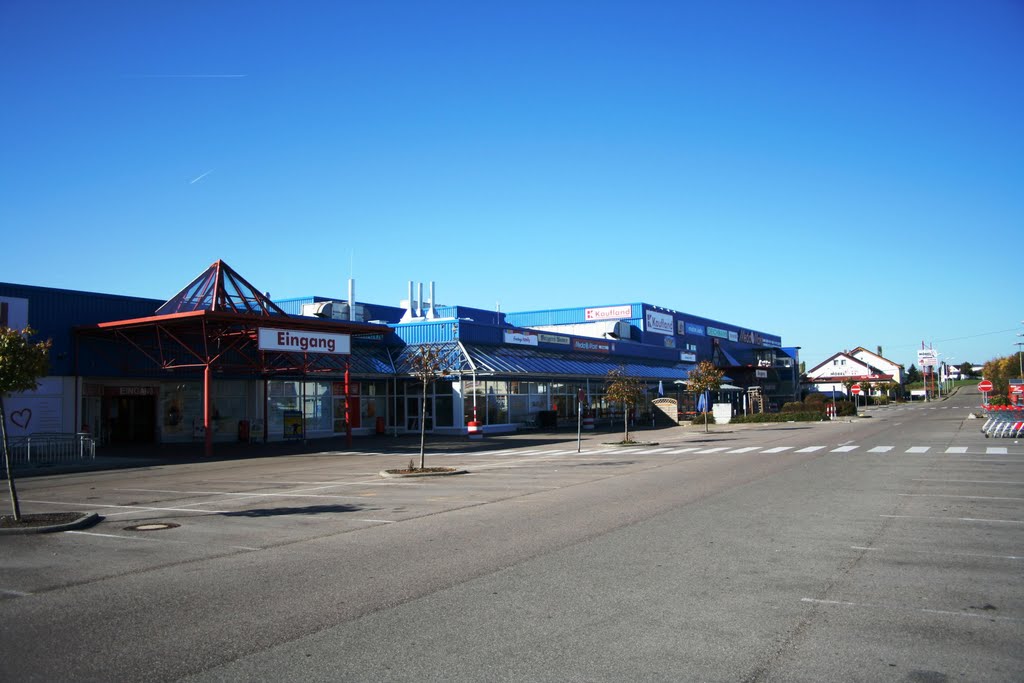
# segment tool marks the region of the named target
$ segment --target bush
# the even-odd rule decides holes
[[[791,413],[804,412],[808,410],[808,408],[804,403],[800,402],[787,402],[782,405],[781,412],[784,413]]]
[[[691,425],[696,426],[702,426],[705,424],[715,424],[715,420],[712,413],[708,412],[709,413],[699,413],[691,420]],[[707,420],[705,423],[705,416],[706,415]]]
[[[737,416],[732,419],[732,423],[775,423],[797,421],[805,421],[810,422],[827,420],[827,418],[824,413],[814,411],[810,412],[806,411],[805,412],[773,413],[750,414],[743,416]]]

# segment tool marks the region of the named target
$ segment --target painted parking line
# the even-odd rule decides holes
[[[796,450],[797,453],[808,453],[815,452],[824,448],[824,446],[811,446]]]
[[[987,613],[977,613],[949,610],[941,610],[930,608],[904,607],[895,607],[888,605],[808,598],[801,598],[801,602],[825,606],[850,607],[878,610],[890,612],[896,610],[912,611],[935,615],[955,617],[977,618],[995,621],[1024,622],[1024,619],[1016,617],[1009,617],[993,616]]]
[[[72,503],[57,501],[24,500],[23,502],[48,505],[58,505],[78,507],[96,508],[113,508],[125,510],[132,512],[141,510],[146,511],[186,512],[206,514],[226,514],[233,511],[227,510],[213,510],[189,508],[156,507],[150,506],[126,505],[108,505],[93,503],[91,502],[85,505],[78,503]],[[211,503],[196,503],[192,505],[202,505]]]
[[[909,447],[904,453],[920,454],[927,453],[930,449],[930,447]]]
[[[886,453],[890,451],[895,447],[892,446],[877,446],[869,449],[868,453]]]
[[[985,452],[988,454],[1003,454],[1003,455],[1007,454],[1007,447],[987,447]]]
[[[950,454],[959,454],[966,453],[968,449],[967,447],[950,447],[946,449],[945,453]]]
[[[955,517],[931,516],[895,515],[882,514],[878,516],[885,518],[908,519],[921,519],[947,521],[978,522],[987,523],[1024,524],[1024,521],[1020,520],[994,519],[977,518]]]
[[[780,453],[794,448],[790,446],[782,446],[780,447],[776,447],[767,449],[763,452],[767,454],[771,454]]]
[[[830,452],[835,453],[845,453],[850,452],[857,449],[860,446],[854,445],[849,445],[845,446],[840,446],[831,450]]]

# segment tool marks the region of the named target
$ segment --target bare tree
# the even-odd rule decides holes
[[[448,376],[449,372],[447,356],[441,347],[434,345],[425,345],[419,347],[410,358],[410,366],[412,373],[422,384],[422,391],[420,423],[420,470],[425,468],[425,437],[427,394],[428,386],[440,377]]]

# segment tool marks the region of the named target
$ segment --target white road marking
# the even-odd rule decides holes
[[[769,454],[780,453],[794,448],[790,446],[780,446],[782,447],[777,447],[766,449],[763,453]]]
[[[979,522],[996,523],[1024,524],[1024,521],[1018,520],[992,519],[957,517],[925,516],[901,515],[889,515],[883,514],[879,517],[888,518],[917,519],[923,519],[947,521]]]
[[[1019,485],[1024,485],[1024,481],[987,480],[970,480],[948,479],[917,478],[912,481],[940,482],[941,483],[962,483],[985,484],[996,484]]]
[[[167,493],[189,495],[217,495],[247,497],[285,497],[308,498],[334,498],[361,499],[361,496],[346,496],[330,494],[281,493],[264,493],[254,492],[250,493],[240,492],[214,491],[189,491],[167,490],[143,489],[112,489],[116,491]]]
[[[1024,560],[1024,557],[1011,555],[997,555],[977,553],[954,553],[933,551],[909,549],[901,546],[896,552],[925,554],[956,557],[975,557],[991,559]],[[884,548],[851,546],[851,549],[869,551],[884,551]]]
[[[714,453],[726,450],[729,447],[716,447],[712,448],[708,448],[696,451],[699,454],[707,454]]]
[[[953,494],[919,494],[901,493],[900,496],[911,497],[929,497],[952,498],[974,499],[981,500],[994,500],[1017,501],[1024,501],[1024,498],[1016,497],[1004,497],[982,496],[959,495]]]
[[[988,454],[1007,454],[1008,449],[1005,447],[987,447],[985,452]]]
[[[680,454],[698,450],[698,447],[689,447],[687,448],[675,449],[668,452],[671,454]]]
[[[33,595],[32,593],[20,591],[9,589],[0,589],[0,595],[7,595],[17,597],[27,597]]]
[[[800,449],[795,452],[800,453],[806,453],[815,452],[824,448],[824,446],[812,446]]]
[[[894,609],[900,609],[938,615],[977,618],[1014,622],[1023,622],[1023,618],[994,616],[986,613],[975,613],[912,607],[898,608],[876,604],[806,598],[801,598],[801,602],[834,606],[857,607],[890,611]]]
[[[880,446],[869,449],[868,453],[886,453],[890,451],[895,447],[892,446]]]
[[[148,506],[118,505],[108,505],[93,503],[91,502],[87,504],[50,501],[26,500],[26,502],[37,504],[58,505],[82,507],[116,508],[128,510],[162,511],[181,512],[187,512],[209,514],[225,514],[231,511],[223,510],[211,510],[188,508],[152,507]],[[193,505],[202,505],[211,503],[196,503]]]
[[[919,454],[928,452],[930,449],[930,447],[910,447],[904,452],[909,453]]]
[[[836,453],[846,453],[855,450],[859,447],[855,445],[851,446],[841,446],[833,449],[829,452]]]
[[[728,453],[732,454],[736,454],[747,453],[747,452],[759,450],[760,447],[744,447],[742,448],[738,448],[733,450],[729,450]]]
[[[950,447],[946,449],[945,453],[950,454],[959,454],[966,453],[968,449],[967,447]]]

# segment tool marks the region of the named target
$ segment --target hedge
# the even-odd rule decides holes
[[[805,421],[809,422],[820,421],[825,421],[829,419],[825,414],[818,412],[806,412],[774,413],[767,413],[751,414],[733,417],[730,423],[773,423],[797,421]]]

